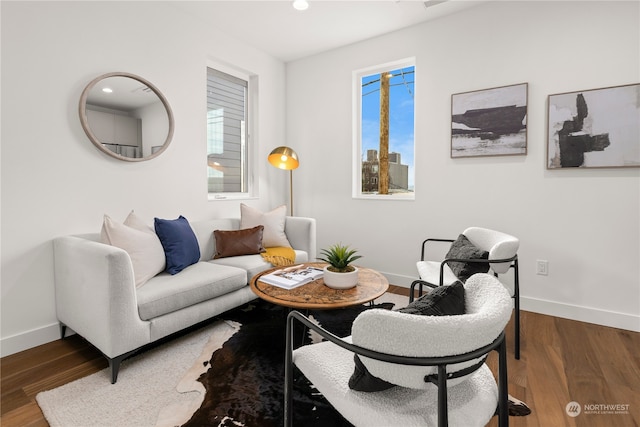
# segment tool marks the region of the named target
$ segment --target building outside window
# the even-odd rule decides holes
[[[214,198],[226,198],[230,196],[248,196],[251,192],[251,186],[249,170],[249,150],[248,115],[249,79],[242,78],[208,67],[207,72],[207,168],[208,194]]]
[[[364,198],[414,199],[414,108],[415,86],[415,60],[410,59],[382,65],[354,72],[354,124],[354,158],[358,160],[354,167],[353,196]]]

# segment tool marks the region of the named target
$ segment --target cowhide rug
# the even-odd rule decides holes
[[[206,390],[204,401],[184,427],[218,426],[223,427],[279,427],[283,425],[284,367],[286,309],[258,300],[225,314],[223,319],[241,324],[240,329],[219,349],[214,352],[209,362],[210,368],[198,378]],[[300,373],[294,379],[294,417],[296,424],[307,427],[322,426],[351,426]],[[350,335],[351,324],[357,315],[368,307],[360,306],[324,312],[316,311],[309,312],[323,327],[339,336]],[[526,415],[530,408],[518,401],[510,401],[510,415]],[[295,336],[310,343],[310,338],[300,330]],[[375,306],[390,309],[394,304],[385,303]]]
[[[224,315],[224,319],[240,323],[241,327],[221,348],[214,352],[209,362],[211,366],[198,380],[205,386],[206,394],[203,403],[184,427],[218,426],[223,427],[245,426],[250,427],[279,427],[283,425],[284,368],[286,309],[259,300]],[[351,426],[348,422],[318,393],[301,374],[294,378],[294,418],[303,426]],[[349,335],[352,321],[366,307],[358,307],[329,312],[334,321],[325,320],[331,316],[313,312],[309,313],[320,318],[323,325],[336,334]],[[295,334],[302,339],[304,331]]]

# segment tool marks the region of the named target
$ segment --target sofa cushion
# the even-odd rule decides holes
[[[246,271],[247,283],[257,274],[268,269],[274,267],[260,255],[247,255],[243,256],[239,256],[215,259],[209,262],[220,265],[225,265],[240,268]],[[301,264],[299,263],[309,262],[308,256],[306,252],[298,250],[295,250],[295,264]]]
[[[289,242],[285,233],[285,226],[286,208],[285,204],[266,213],[241,203],[241,217],[240,228],[244,229],[253,227],[260,225],[264,225],[263,244],[266,247],[291,247]]]
[[[150,279],[165,269],[165,254],[161,243],[155,232],[131,211],[131,212],[122,225],[105,214],[101,234],[101,241],[112,246],[125,250],[129,255],[132,265],[134,273],[136,287],[142,286]]]
[[[172,275],[164,272],[149,280],[145,286],[137,289],[138,310],[141,319],[148,320],[229,293],[246,286],[246,271],[238,268],[204,262],[199,262],[185,268],[180,274]]]
[[[187,219],[180,215],[178,219],[170,220],[154,218],[155,229],[164,249],[166,260],[166,271],[170,274],[177,274],[185,268],[199,261],[200,255],[199,245],[194,233]]]
[[[258,254],[266,251],[262,244],[264,226],[259,225],[253,228],[229,231],[227,230],[215,230],[214,234],[216,245],[215,253],[213,259],[237,256]]]

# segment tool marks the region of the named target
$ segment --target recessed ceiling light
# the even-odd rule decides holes
[[[306,1],[308,0],[294,0],[293,2],[293,6],[296,10],[300,10],[300,11],[308,9],[309,5],[310,4]]]

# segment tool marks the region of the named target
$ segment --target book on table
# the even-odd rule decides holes
[[[271,273],[261,276],[259,280],[265,283],[287,289],[292,289],[311,282],[322,277],[323,275],[323,270],[315,267],[306,267],[301,265],[277,270]]]

